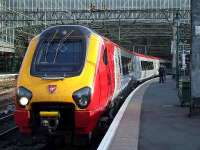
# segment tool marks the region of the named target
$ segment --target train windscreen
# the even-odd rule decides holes
[[[37,46],[36,52],[34,56],[31,68],[31,74],[37,76],[43,77],[48,76],[63,76],[61,77],[75,76],[79,74],[82,70],[85,61],[86,49],[85,42],[83,39],[79,39],[67,38],[65,39],[61,39],[45,40],[39,44],[38,48]]]

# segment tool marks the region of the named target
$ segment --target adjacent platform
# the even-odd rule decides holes
[[[168,77],[167,82],[163,84],[159,84],[158,79],[154,79],[150,82],[146,83],[139,88],[132,97],[130,102],[123,116],[116,133],[109,147],[109,150],[161,150],[200,150],[200,117],[196,116],[192,118],[188,118],[188,108],[180,107],[178,99],[175,85],[175,81]]]

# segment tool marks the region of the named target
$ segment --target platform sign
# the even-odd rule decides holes
[[[200,10],[200,1],[198,0],[193,0],[191,1],[192,7],[191,6],[192,10],[192,45],[191,62],[191,94],[192,98],[196,98],[200,100]]]

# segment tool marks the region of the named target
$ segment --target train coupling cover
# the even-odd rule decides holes
[[[49,132],[49,133],[53,133],[57,128],[59,124],[60,113],[57,111],[40,111],[40,118],[41,126],[47,128]]]

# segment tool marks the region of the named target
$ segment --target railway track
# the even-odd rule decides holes
[[[9,134],[17,129],[17,126],[14,126],[6,130],[0,132],[0,137],[4,136],[8,134]]]
[[[13,112],[15,109],[13,97],[14,97],[14,89],[11,89],[5,92],[1,92],[0,95],[0,118],[2,114],[8,114],[9,112]]]
[[[10,113],[10,114],[2,116],[0,119],[1,124],[0,129],[0,137],[1,137],[10,133],[16,130],[17,128],[17,127],[14,123],[13,118],[14,114],[12,113]]]
[[[13,120],[14,115],[13,113],[15,109],[13,98],[13,90],[15,89],[11,89],[0,93],[0,137],[4,137],[2,136],[7,135],[9,134],[17,129],[17,127],[14,122],[14,118]]]
[[[0,118],[0,121],[3,121],[11,117],[13,117],[14,114],[12,113],[10,114],[9,114]]]

